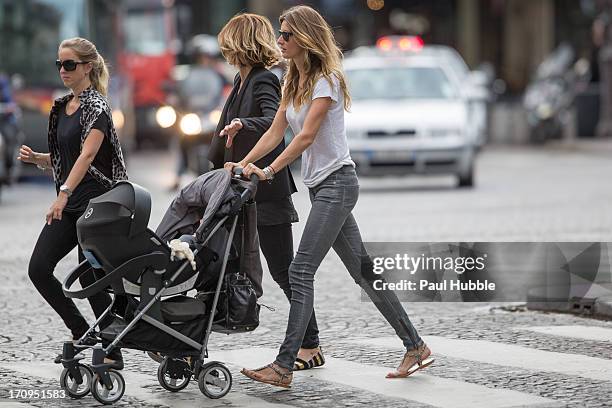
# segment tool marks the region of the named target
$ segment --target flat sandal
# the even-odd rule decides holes
[[[432,358],[428,357],[424,359],[422,357],[424,353],[426,345],[406,352],[404,356],[400,365],[401,366],[407,358],[416,358],[416,363],[409,367],[407,371],[403,372],[397,371],[387,374],[386,378],[392,379],[397,378],[405,378],[413,374],[417,371],[425,368],[431,365],[435,360]],[[430,353],[431,356],[431,350]]]
[[[304,359],[297,358],[294,364],[293,371],[301,371],[319,367],[323,366],[325,363],[325,359],[322,353],[322,349],[320,347],[319,350],[312,358],[307,361],[303,360]]]
[[[280,387],[285,388],[291,388],[292,376],[293,376],[292,372],[287,373],[283,373],[278,369],[272,363],[260,368],[254,370],[250,370],[243,368],[241,371],[242,374],[253,380],[263,383]],[[274,380],[263,378],[258,372],[263,370],[267,368],[271,368],[278,376],[278,380]]]

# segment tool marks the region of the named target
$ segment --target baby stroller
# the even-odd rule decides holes
[[[119,182],[108,192],[90,201],[87,209],[77,223],[78,240],[86,259],[66,277],[62,287],[65,295],[72,298],[86,298],[105,290],[113,294],[112,303],[82,338],[75,342],[64,342],[61,361],[64,367],[59,383],[71,398],[82,398],[90,392],[102,404],[111,404],[120,400],[125,390],[125,382],[121,374],[103,360],[117,347],[156,352],[164,356],[158,370],[158,380],[165,389],[176,392],[186,387],[192,378],[197,379],[201,392],[210,398],[221,398],[230,391],[232,383],[231,373],[222,362],[204,362],[208,357],[207,345],[212,330],[227,333],[252,330],[257,327],[259,310],[256,288],[261,286],[261,272],[257,271],[249,278],[249,271],[236,271],[242,266],[238,259],[244,254],[246,231],[253,221],[246,220],[246,208],[253,205],[252,200],[256,192],[258,180],[254,174],[249,181],[241,179],[239,168],[233,176],[223,169],[203,175],[193,182],[204,186],[212,180],[206,209],[196,212],[198,223],[192,224],[195,219],[168,227],[167,219],[177,218],[175,205],[186,187],[174,201],[160,225],[167,223],[161,236],[147,228],[151,207],[150,194],[140,186],[126,181]],[[180,236],[180,243],[185,242],[193,255],[194,267],[190,259],[172,260],[171,248],[166,244],[166,240],[186,231],[193,233]],[[81,289],[72,288],[75,281],[85,274],[95,272],[95,282]],[[87,349],[93,349],[92,365],[81,364],[78,354]],[[233,290],[240,301],[238,318],[230,300]],[[199,291],[197,297],[186,296],[193,288]],[[101,327],[101,322],[112,322]],[[257,252],[257,263],[261,269]]]

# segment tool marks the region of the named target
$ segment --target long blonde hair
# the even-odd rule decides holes
[[[291,59],[284,83],[282,105],[286,107],[289,102],[293,102],[296,109],[308,103],[311,99],[316,81],[322,76],[333,86],[332,75],[337,78],[344,97],[344,107],[347,111],[350,107],[351,99],[349,94],[345,76],[342,69],[342,53],[335,40],[330,26],[318,12],[309,6],[299,5],[286,10],[279,18],[280,24],[284,22],[289,26],[296,42],[306,53],[304,64],[306,77],[303,89],[299,90],[299,73],[295,62]]]
[[[92,85],[98,92],[105,96],[107,96],[109,79],[109,71],[104,59],[98,52],[96,46],[90,41],[86,39],[78,37],[63,40],[58,49],[68,48],[75,52],[82,62],[92,62],[92,68],[89,73],[89,78]]]
[[[280,59],[280,52],[276,44],[275,36],[272,25],[268,19],[262,16],[248,13],[236,15],[224,26],[218,35],[218,40],[221,52],[228,63],[235,66],[256,66],[261,65],[268,68],[276,64]]]

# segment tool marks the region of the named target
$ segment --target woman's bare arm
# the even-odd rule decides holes
[[[277,172],[291,163],[295,160],[313,143],[321,125],[331,105],[332,101],[328,96],[324,98],[318,98],[314,99],[305,119],[304,125],[300,133],[296,135],[287,147],[274,161],[271,165],[272,169]]]
[[[243,164],[255,162],[269,153],[278,146],[284,136],[285,131],[288,125],[286,117],[286,109],[281,106],[278,110],[270,127],[261,137],[257,143],[253,148],[239,163]]]

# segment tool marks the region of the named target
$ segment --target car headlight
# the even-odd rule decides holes
[[[212,111],[211,111],[209,115],[209,119],[212,123],[216,125],[219,121],[220,119],[222,114],[221,110],[216,109]]]
[[[451,128],[447,128],[445,129],[430,129],[429,134],[432,138],[437,138],[453,136],[457,136],[461,134],[461,130],[459,129]]]
[[[173,107],[169,106],[163,106],[158,108],[156,112],[156,120],[159,126],[163,128],[168,128],[174,125],[176,121],[177,117],[176,112]]]
[[[125,123],[125,118],[123,113],[120,109],[116,109],[112,111],[112,120],[114,125],[116,129],[122,129]]]
[[[198,115],[194,113],[189,113],[182,118],[180,122],[180,128],[183,133],[187,135],[195,135],[201,133],[202,129],[202,124],[200,119]]]
[[[538,117],[543,120],[549,119],[553,114],[553,110],[551,105],[547,103],[543,103],[539,105],[538,106],[536,111]]]

